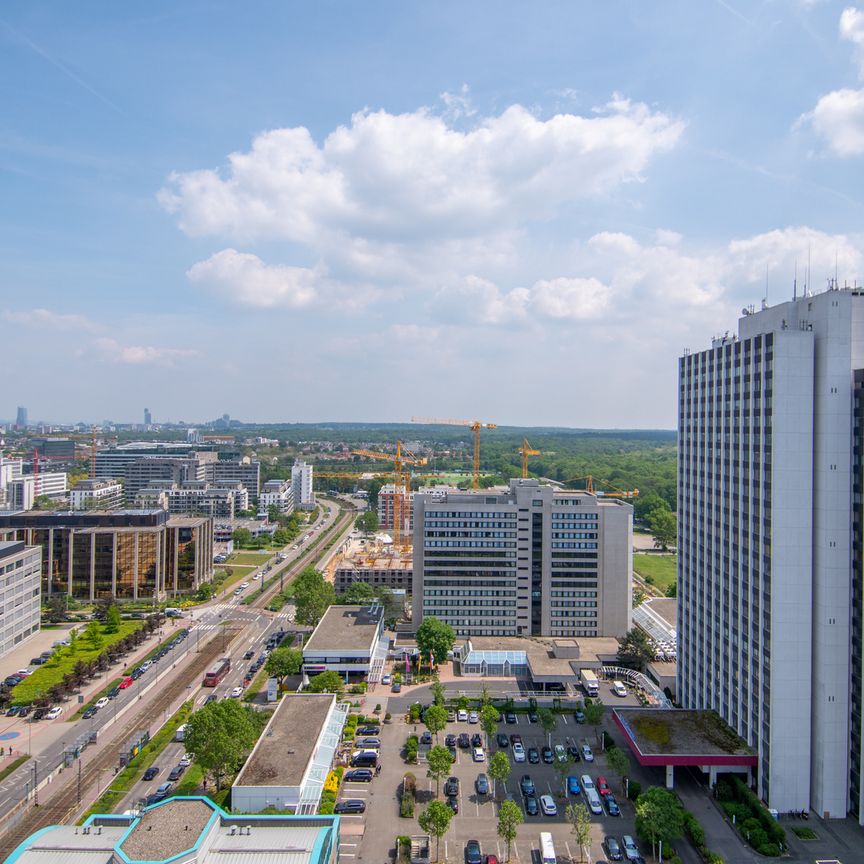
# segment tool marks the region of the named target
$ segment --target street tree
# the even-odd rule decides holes
[[[435,737],[436,743],[438,739],[438,733],[445,728],[447,721],[447,709],[442,705],[433,704],[427,708],[424,717],[424,722],[427,728]]]
[[[369,509],[356,518],[355,523],[355,527],[360,530],[366,533],[371,533],[377,530],[379,526],[377,511]]]
[[[516,838],[518,826],[524,821],[522,810],[513,800],[506,800],[500,805],[497,829],[497,834],[506,843],[506,862],[510,862],[510,855],[511,845]]]
[[[252,538],[251,530],[244,528],[237,528],[232,534],[233,543],[240,548],[243,548],[251,544]]]
[[[445,689],[438,678],[436,677],[430,688],[431,693],[433,697],[433,701],[435,705],[445,706]]]
[[[649,528],[654,536],[654,546],[663,550],[664,552],[676,544],[677,536],[677,521],[675,515],[671,511],[658,508],[654,510],[649,514],[648,519]]]
[[[635,825],[638,836],[646,841],[651,842],[653,851],[659,841],[669,844],[682,836],[684,829],[684,811],[680,802],[672,792],[659,786],[654,786],[640,794],[636,802],[636,818]]]
[[[318,624],[326,611],[335,601],[335,591],[333,585],[326,581],[322,573],[309,566],[297,578],[294,583],[295,619],[297,623],[313,627]]]
[[[557,727],[557,717],[549,708],[540,708],[537,712],[538,720],[543,730],[547,735],[547,746],[551,746],[551,734]]]
[[[91,644],[94,649],[101,648],[104,643],[104,639],[102,633],[102,629],[97,621],[91,620],[87,625],[85,629],[85,637]]]
[[[449,750],[443,746],[438,745],[431,747],[427,754],[427,776],[436,781],[436,799],[440,793],[440,780],[449,773],[453,763],[453,757]]]
[[[376,596],[375,590],[369,583],[362,581],[354,581],[339,597],[339,602],[351,605],[366,605],[375,600]]]
[[[299,674],[302,667],[303,659],[302,651],[285,645],[274,650],[265,663],[265,670],[269,676],[277,678],[281,681],[287,676]]]
[[[571,826],[571,831],[574,837],[580,853],[580,862],[584,862],[585,847],[590,845],[591,841],[591,822],[589,813],[587,808],[584,804],[579,803],[567,805],[565,813],[567,820]]]
[[[445,662],[449,653],[452,649],[455,642],[455,632],[450,625],[433,616],[426,616],[416,631],[416,642],[421,654],[432,658],[435,665]]]
[[[502,750],[498,750],[491,757],[489,761],[489,774],[496,782],[496,796],[497,794],[497,782],[506,782],[512,772],[512,767],[509,759],[506,753]]]
[[[454,813],[447,804],[435,799],[420,815],[418,821],[421,829],[436,839],[436,861],[440,861],[440,839],[447,833]]]
[[[212,777],[219,791],[223,777],[236,772],[241,767],[257,738],[259,726],[250,708],[243,706],[236,700],[226,699],[209,704],[190,716],[184,738],[184,746],[206,774]]]
[[[344,681],[338,672],[331,670],[318,674],[310,679],[306,692],[315,693],[328,693],[341,694],[344,688]]]
[[[570,762],[569,758],[562,761],[558,759],[556,755],[553,765],[555,772],[559,774],[562,784],[562,793],[566,796],[567,792],[566,787],[566,778],[570,772],[572,763]]]
[[[592,725],[599,725],[602,720],[605,709],[605,706],[601,699],[596,698],[594,699],[586,699],[583,712],[585,715],[586,722]]]
[[[643,671],[645,667],[654,657],[654,650],[647,634],[639,628],[634,627],[626,633],[620,644],[616,661],[621,665]]]
[[[497,729],[499,713],[497,709],[491,704],[484,704],[479,713],[479,717],[480,723],[487,737],[487,747],[491,747],[491,740]]]
[[[609,747],[606,752],[606,758],[608,767],[620,777],[622,782],[622,792],[626,778],[628,778],[631,770],[631,764],[628,757],[620,747]]]
[[[108,633],[118,633],[122,620],[120,612],[117,606],[112,604],[106,611],[105,632]]]

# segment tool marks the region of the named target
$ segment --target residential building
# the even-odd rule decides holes
[[[405,536],[410,536],[413,530],[413,502],[415,494],[423,494],[433,498],[442,497],[449,493],[456,493],[460,491],[458,488],[449,486],[426,486],[409,493],[407,502],[402,503],[404,518],[402,531]],[[377,510],[380,530],[394,530],[394,509],[396,505],[396,488],[394,484],[386,484],[379,490]]]
[[[336,702],[336,695],[298,693],[283,696],[233,784],[231,791],[231,806],[234,811],[256,813],[266,809],[291,810],[299,814],[317,812],[326,779],[341,739],[350,706],[347,702]]]
[[[388,642],[383,636],[384,618],[384,607],[378,604],[369,606],[349,605],[334,605],[329,607],[303,648],[303,673],[310,677],[326,671],[337,671],[346,681],[368,677],[371,682],[379,680],[387,656]]]
[[[213,577],[213,521],[207,518],[175,517],[162,510],[143,511],[114,510],[110,511],[36,511],[0,514],[0,540],[23,540],[29,545],[40,545],[42,553],[42,589],[44,595],[67,594],[84,602],[113,597],[119,600],[175,596],[193,591]]]
[[[599,498],[587,492],[557,490],[534,479],[513,479],[507,491],[457,492],[438,497],[417,493],[414,499],[413,585],[413,622],[417,627],[428,614],[449,623],[460,636],[622,637],[632,625],[632,507],[622,501]]]
[[[312,509],[316,506],[315,497],[313,489],[313,466],[298,458],[292,467],[291,477],[293,490],[294,504],[296,508],[305,510]]]
[[[0,657],[40,630],[41,594],[41,553],[38,547],[28,546],[22,541],[0,541]]]
[[[269,511],[269,507],[273,506],[277,507],[280,513],[289,514],[294,511],[294,489],[291,481],[275,479],[266,482],[259,497],[258,508],[260,512],[266,515]]]
[[[238,511],[248,508],[248,492],[240,483],[215,487],[204,481],[190,481],[179,484],[175,483],[165,486],[157,485],[139,490],[135,500],[136,506],[144,508],[163,505],[173,514],[197,515],[208,516],[219,519],[233,519]]]
[[[40,829],[20,844],[6,861],[16,864],[41,864],[45,862],[99,864],[146,862],[150,864],[226,864],[252,864],[259,861],[268,864],[338,864],[340,817],[327,815],[268,815],[237,812],[227,813],[206,797],[172,797],[153,805],[121,814],[97,814],[89,816],[82,825],[56,825]]]
[[[779,811],[812,809],[825,817],[843,817],[850,811],[864,824],[862,797],[862,607],[864,600],[862,545],[862,445],[864,429],[864,291],[834,288],[773,306],[746,310],[735,334],[715,339],[708,350],[686,354],[679,360],[678,573],[678,697],[684,707],[714,709],[758,754],[758,795]]]
[[[194,451],[188,443],[178,442],[131,442],[113,447],[98,450],[96,454],[95,479],[104,479],[125,478],[128,465],[146,456],[172,456],[182,458],[192,455]]]
[[[72,510],[108,510],[120,507],[123,501],[123,487],[119,482],[108,480],[90,480],[86,479],[78,482],[70,494],[70,506]]]
[[[36,498],[41,495],[56,498],[63,497],[67,490],[67,475],[63,472],[42,472],[30,474],[23,474],[23,459],[4,460],[0,457],[0,505],[7,509],[22,510],[32,509]]]

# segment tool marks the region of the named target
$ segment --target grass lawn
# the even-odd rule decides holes
[[[95,659],[112,644],[121,640],[126,636],[142,627],[141,620],[123,620],[120,624],[116,633],[105,633],[102,625],[102,644],[97,647],[84,635],[78,637],[74,645],[56,650],[49,661],[35,670],[32,674],[12,690],[12,703],[16,705],[29,704],[46,693],[54,685],[60,683],[79,661],[87,662]]]
[[[234,553],[224,562],[225,566],[240,565],[251,565],[256,566],[267,561],[272,557],[272,553],[267,551],[242,551]]]
[[[677,555],[642,554],[633,554],[633,568],[641,577],[664,593],[667,587],[676,582]]]

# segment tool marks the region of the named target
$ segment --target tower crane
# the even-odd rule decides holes
[[[586,475],[583,477],[578,477],[566,482],[567,484],[574,483],[584,480],[586,481],[585,491],[599,497],[628,499],[638,497],[639,493],[639,489],[627,490],[622,490],[613,486],[606,481],[599,480],[599,482],[608,487],[611,491],[596,490],[594,482],[597,478],[592,475]]]
[[[412,417],[412,422],[425,425],[439,425],[462,426],[470,427],[473,433],[474,439],[473,462],[473,479],[472,488],[475,490],[479,489],[480,457],[480,437],[481,429],[492,429],[497,428],[497,424],[491,423],[483,423],[478,420],[471,420],[428,418]]]
[[[533,456],[540,455],[540,451],[535,449],[530,448],[527,438],[523,438],[522,446],[518,450],[522,457],[522,479],[526,479],[528,475],[528,457]]]
[[[399,547],[404,528],[405,520],[406,501],[410,501],[410,472],[405,470],[406,466],[423,466],[428,464],[428,459],[424,457],[418,457],[407,451],[403,454],[401,441],[396,440],[396,455],[377,451],[362,449],[351,450],[352,454],[382,461],[394,462],[394,472],[396,479],[394,486],[394,501],[393,518],[394,544]]]

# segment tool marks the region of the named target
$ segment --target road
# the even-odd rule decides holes
[[[114,765],[120,749],[128,738],[125,727],[137,718],[140,728],[150,728],[152,734],[165,718],[152,714],[152,705],[175,680],[183,679],[186,692],[182,698],[194,697],[200,705],[206,697],[199,694],[201,674],[190,672],[201,652],[216,650],[216,646],[207,647],[213,639],[234,640],[229,653],[239,659],[254,644],[259,644],[269,631],[287,624],[286,613],[269,613],[264,607],[280,589],[280,579],[273,579],[272,583],[248,605],[242,604],[243,594],[213,601],[198,607],[176,625],[190,627],[190,636],[149,670],[131,687],[120,692],[112,702],[89,720],[53,721],[63,725],[63,735],[58,739],[56,735],[38,751],[34,745],[33,758],[0,783],[0,830],[6,830],[5,817],[27,800],[36,803],[33,787],[35,779],[41,799],[58,794],[58,787],[72,783],[76,773],[74,765],[62,772],[57,770],[61,764],[65,747],[95,731],[98,743],[82,751],[81,761],[92,761],[91,750],[95,747],[101,750],[106,740],[112,751]],[[314,545],[320,536],[335,537],[336,546],[349,534],[353,524],[353,513],[344,503],[322,498],[321,503],[327,508],[328,518],[298,549],[285,548],[286,560],[273,565],[266,579],[282,575],[287,583],[316,560],[326,542]],[[219,690],[241,683],[247,663],[237,662]],[[43,786],[50,774],[51,785]],[[94,789],[88,792],[91,800],[95,793]],[[254,590],[254,581],[246,593]]]

